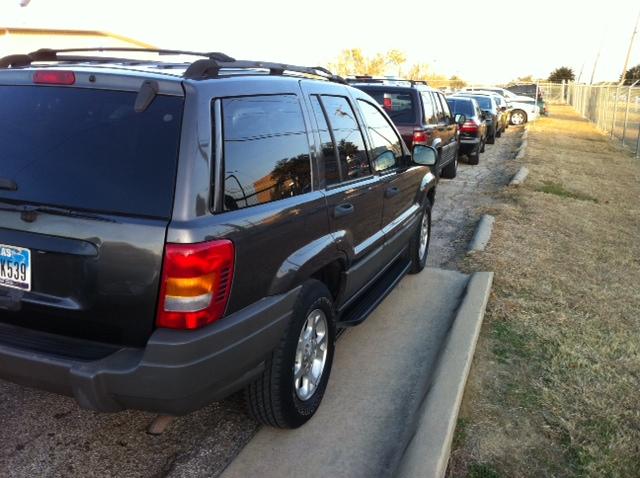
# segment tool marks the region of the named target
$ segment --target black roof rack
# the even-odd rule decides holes
[[[280,63],[245,60],[221,61],[214,59],[204,59],[196,61],[189,66],[183,75],[185,78],[196,79],[205,79],[217,77],[221,69],[251,69],[269,70],[269,75],[282,75],[286,72],[292,72],[320,77],[338,83],[347,84],[346,80],[323,67],[317,66],[313,67],[309,67]]]
[[[429,86],[428,82],[423,80],[412,80],[400,78],[378,78],[367,75],[356,75],[353,77],[347,78],[347,82],[352,83],[360,83],[383,84],[386,82],[403,82],[410,83],[411,86],[423,85],[424,86]]]
[[[308,67],[279,63],[255,61],[237,60],[221,52],[199,52],[184,50],[109,47],[103,48],[40,49],[28,54],[18,54],[10,55],[0,58],[0,68],[17,68],[29,66],[34,62],[99,62],[103,63],[116,62],[131,64],[145,63],[145,60],[86,55],[65,55],[65,53],[114,52],[127,52],[156,53],[160,55],[177,55],[198,56],[203,58],[190,63],[183,75],[184,78],[197,79],[205,79],[217,77],[220,69],[252,69],[269,70],[270,75],[281,75],[287,72],[294,72],[323,78],[330,81],[346,84],[347,83],[343,78],[320,66]]]

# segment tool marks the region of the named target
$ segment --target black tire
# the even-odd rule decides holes
[[[267,361],[262,375],[245,389],[245,397],[250,415],[259,422],[276,428],[298,428],[309,420],[320,406],[330,375],[335,345],[335,320],[331,295],[328,289],[321,281],[309,280],[304,285],[294,306],[292,318],[280,342]],[[324,368],[315,392],[304,402],[296,394],[293,377],[296,350],[300,334],[310,313],[316,309],[322,309],[327,319],[327,354]]]
[[[468,164],[472,165],[476,165],[479,164],[481,145],[477,145],[479,146],[474,150],[474,152],[468,155]]]
[[[495,128],[493,132],[489,137],[488,135],[486,142],[489,144],[495,144],[496,139],[496,135]],[[484,150],[483,151],[484,153]]]
[[[441,173],[441,177],[447,179],[451,179],[455,178],[457,174],[458,158],[458,153],[456,152],[454,159],[446,166],[442,169]]]
[[[416,274],[420,272],[424,269],[428,255],[431,233],[431,204],[429,200],[425,198],[425,203],[423,211],[423,215],[419,220],[416,232],[413,235],[410,241],[409,248],[409,257],[411,261],[411,266],[409,270],[409,274]],[[420,257],[420,243],[422,221],[426,213],[427,221],[428,233],[426,247],[423,257]]]
[[[498,138],[500,138],[503,132],[503,130],[504,129],[500,128],[497,133],[496,136]]]
[[[479,153],[484,153],[486,148],[486,136],[485,139],[481,140],[481,145]]]
[[[528,119],[528,117],[525,111],[521,110],[517,109],[519,110],[514,110],[511,114],[510,121],[512,125],[521,125],[527,123]]]

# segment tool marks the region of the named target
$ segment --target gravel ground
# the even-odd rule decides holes
[[[145,432],[154,415],[133,411],[110,414],[101,414],[79,409],[74,400],[0,381],[0,476],[7,477],[37,476],[42,477],[76,476],[81,477],[125,476],[130,477],[197,476],[216,476],[254,434],[259,426],[244,414],[241,400],[236,396],[185,417],[177,418],[163,435],[151,436]],[[512,126],[495,145],[489,145],[478,166],[460,165],[457,178],[453,180],[442,180],[438,188],[434,212],[429,265],[452,269],[463,256],[480,214],[479,208],[490,204],[492,193],[507,183],[516,168],[515,164],[506,160],[513,158],[521,132]]]

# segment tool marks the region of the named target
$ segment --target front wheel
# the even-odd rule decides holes
[[[327,385],[333,361],[335,341],[335,323],[331,294],[322,282],[315,280],[308,280],[303,286],[295,305],[290,323],[278,346],[267,361],[262,375],[245,389],[245,395],[250,415],[263,424],[281,428],[298,428],[312,417],[319,407]]]
[[[416,232],[410,241],[409,250],[411,265],[409,273],[416,274],[422,271],[425,267],[428,254],[428,249],[430,241],[431,217],[431,205],[428,199],[426,199],[421,219]]]

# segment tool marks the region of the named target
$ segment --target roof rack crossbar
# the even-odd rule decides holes
[[[309,67],[280,63],[246,60],[224,61],[211,60],[197,60],[189,66],[183,75],[183,77],[191,79],[204,79],[218,76],[220,69],[252,69],[269,70],[269,74],[274,75],[282,75],[286,72],[300,73],[323,78],[335,82],[346,84],[346,80],[339,76],[334,74],[324,67]]]
[[[146,61],[132,58],[111,58],[103,56],[81,55],[63,55],[67,53],[115,52],[127,52],[156,53],[160,55],[179,55],[198,56],[202,58],[190,64],[183,75],[184,78],[197,79],[205,79],[218,76],[220,69],[255,69],[268,70],[270,75],[282,75],[286,72],[291,72],[321,77],[330,81],[347,84],[346,80],[321,66],[309,67],[281,63],[241,60],[237,60],[221,52],[198,52],[183,50],[136,48],[130,47],[106,47],[104,48],[92,48],[40,49],[25,55],[11,55],[0,58],[0,68],[15,68],[28,66],[35,62],[114,62],[132,64]]]
[[[92,56],[58,55],[62,53],[116,52],[156,53],[160,55],[178,55],[199,56],[216,61],[233,62],[235,59],[221,52],[198,52],[185,50],[155,49],[127,47],[107,47],[99,48],[81,48],[51,49],[45,48],[37,50],[28,54],[10,55],[0,58],[0,68],[19,67],[29,66],[32,62],[63,61],[89,61],[104,62],[108,61],[129,62],[135,62],[135,59],[127,58],[109,58],[101,56]]]

